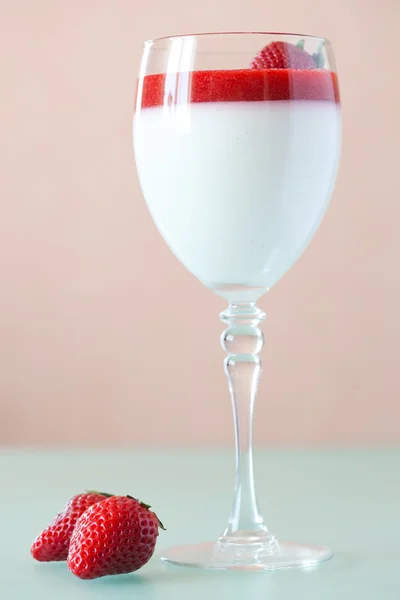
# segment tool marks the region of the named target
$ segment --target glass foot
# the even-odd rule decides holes
[[[266,553],[259,550],[243,549],[239,551],[231,549],[221,549],[219,544],[214,542],[193,545],[174,547],[165,550],[161,555],[161,560],[168,563],[183,566],[211,569],[223,569],[247,571],[259,571],[289,568],[304,568],[314,566],[331,558],[333,554],[330,549],[322,546],[300,544],[288,542],[280,543],[274,553]]]

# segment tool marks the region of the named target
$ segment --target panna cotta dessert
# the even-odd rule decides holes
[[[279,68],[279,59],[267,46],[248,68],[229,70],[198,70],[146,75],[139,83],[134,121],[134,146],[140,184],[154,221],[170,248],[184,265],[207,286],[231,300],[235,300],[235,290],[246,290],[254,300],[277,282],[302,252],[318,227],[332,194],[340,154],[341,120],[337,77],[335,73],[317,66],[306,52],[295,68]]]

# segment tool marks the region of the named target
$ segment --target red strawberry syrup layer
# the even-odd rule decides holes
[[[241,70],[218,70],[185,72],[147,75],[144,79],[141,101],[142,108],[177,104],[215,102],[242,102],[265,101],[294,100],[308,100],[340,103],[337,74],[328,70],[320,69],[299,70],[295,69],[243,69]]]

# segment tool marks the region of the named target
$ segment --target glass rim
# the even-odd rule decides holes
[[[178,39],[187,39],[199,37],[230,36],[236,35],[239,36],[249,35],[260,36],[270,36],[301,37],[324,41],[330,45],[329,41],[326,37],[308,34],[289,32],[265,31],[221,31],[219,32],[204,32],[185,34],[180,34],[165,36],[149,39],[144,42],[145,46],[151,44],[162,41]]]

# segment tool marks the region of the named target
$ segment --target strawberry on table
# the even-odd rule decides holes
[[[88,508],[110,496],[110,495],[97,492],[87,492],[75,496],[71,498],[64,508],[56,517],[53,521],[34,541],[31,548],[31,554],[36,560],[45,562],[54,561],[63,561],[67,560],[70,539],[78,519]]]
[[[319,54],[312,55],[305,51],[302,43],[295,45],[288,42],[279,41],[270,43],[262,49],[258,55],[252,61],[249,68],[256,69],[313,69],[317,68],[318,62],[316,59]]]
[[[159,531],[159,527],[164,528],[156,514],[149,510],[150,506],[141,502],[130,496],[113,496],[93,505],[79,518],[71,539],[68,556],[68,566],[71,572],[82,579],[92,579],[108,575],[112,575],[132,572],[140,568],[149,561],[154,552]]]

